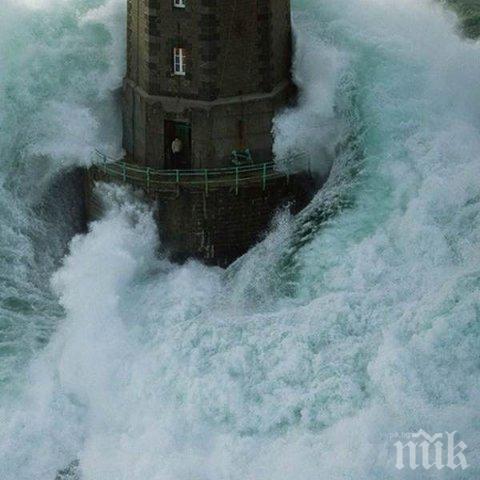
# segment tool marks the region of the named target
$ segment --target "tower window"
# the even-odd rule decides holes
[[[173,74],[175,75],[179,75],[184,76],[186,72],[185,71],[185,50],[186,49],[177,47],[173,49]]]
[[[186,0],[173,0],[173,6],[176,8],[186,8]]]

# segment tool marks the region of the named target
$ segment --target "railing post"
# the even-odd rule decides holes
[[[207,197],[209,192],[208,183],[208,169],[206,169],[204,170],[205,180],[205,191]]]
[[[125,184],[126,180],[126,165],[124,161],[122,164],[123,183],[124,182]]]
[[[235,169],[235,187],[236,195],[238,195],[239,191],[239,170],[238,165]]]
[[[179,196],[180,192],[180,172],[177,168],[176,173],[176,180],[177,192],[177,196]]]
[[[265,162],[263,165],[263,176],[262,180],[263,190],[267,189],[266,188],[266,181],[267,165]]]
[[[150,169],[148,166],[146,171],[147,181],[147,189],[149,192],[150,188]]]

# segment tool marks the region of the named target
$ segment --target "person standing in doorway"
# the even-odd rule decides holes
[[[172,161],[174,168],[184,168],[183,155],[182,156],[183,145],[181,140],[177,137],[173,140],[171,147],[172,153]]]

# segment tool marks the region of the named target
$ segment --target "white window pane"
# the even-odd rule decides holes
[[[173,50],[173,73],[177,75],[185,75],[185,50],[182,48],[175,47]]]

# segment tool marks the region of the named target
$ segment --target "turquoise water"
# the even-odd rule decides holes
[[[60,189],[57,181],[71,166],[89,163],[92,144],[118,150],[119,126],[115,100],[123,71],[123,1],[26,0],[7,4],[0,26],[0,74],[3,111],[0,118],[0,329],[0,479],[50,479],[77,460],[71,474],[85,480],[282,479],[476,479],[479,475],[479,298],[480,106],[478,44],[458,37],[455,16],[426,0],[295,0],[297,51],[295,75],[304,92],[299,107],[276,118],[276,148],[280,159],[291,150],[307,149],[317,170],[333,165],[331,180],[297,219],[280,214],[266,239],[227,271],[191,263],[178,267],[163,259],[151,213],[126,192],[106,187],[101,191],[111,206],[108,215],[66,246],[79,226],[74,182]],[[467,448],[468,470],[396,470],[392,437],[421,429],[431,432],[458,431]]]

